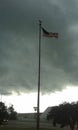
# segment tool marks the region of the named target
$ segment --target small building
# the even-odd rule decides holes
[[[34,119],[34,113],[18,113],[18,120],[23,120],[30,119]]]
[[[40,119],[43,120],[47,120],[47,116],[50,111],[51,111],[52,107],[48,107],[40,116]]]

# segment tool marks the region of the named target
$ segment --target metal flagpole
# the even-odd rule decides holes
[[[37,130],[39,130],[40,126],[40,73],[41,59],[41,35],[42,23],[40,19],[39,22],[39,57],[38,70],[38,93],[37,97],[38,95],[37,100]],[[54,37],[58,38],[58,33],[53,33],[47,32],[49,33],[44,36],[49,37]],[[46,32],[45,31],[45,33],[46,33]]]
[[[39,58],[38,71],[38,93],[37,97],[38,95],[37,100],[37,130],[39,130],[40,124],[40,71],[41,57],[41,20],[39,20]]]

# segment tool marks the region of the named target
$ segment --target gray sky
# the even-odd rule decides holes
[[[38,41],[39,25],[38,20],[41,19],[42,21],[42,26],[48,31],[57,32],[59,33],[59,37],[58,39],[52,38],[46,38],[42,36],[42,40],[41,45],[42,43],[41,64],[41,90],[44,94],[44,92],[48,93],[52,91],[60,90],[64,89],[67,85],[78,86],[78,1],[76,0],[0,0],[0,92],[5,94],[9,94],[13,91],[18,92],[16,93],[25,92],[33,92],[37,91],[38,69]]]

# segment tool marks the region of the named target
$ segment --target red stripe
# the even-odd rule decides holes
[[[43,36],[48,37],[54,37],[58,38],[58,33],[53,33],[45,34],[44,32]]]

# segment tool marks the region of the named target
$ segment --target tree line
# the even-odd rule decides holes
[[[6,103],[0,102],[0,124],[2,124],[4,120],[16,120],[17,118],[17,113],[14,109],[13,105],[11,105],[8,107],[4,104]]]
[[[50,112],[48,113],[47,118],[48,120],[52,120],[54,126],[56,126],[56,124],[60,124],[61,129],[62,128],[68,125],[69,127],[70,125],[70,129],[73,130],[74,130],[75,126],[78,128],[78,102],[74,102],[70,103],[65,102],[57,106],[52,107]]]

